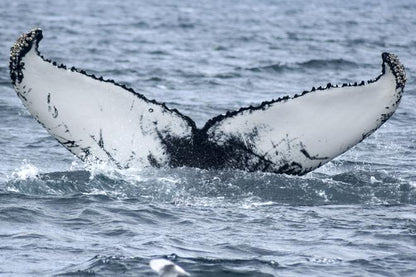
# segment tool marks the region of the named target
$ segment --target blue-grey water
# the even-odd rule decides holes
[[[270,1],[266,0],[216,1],[114,1],[14,0],[0,3],[0,276],[157,276],[148,266],[150,259],[161,258],[170,259],[195,276],[416,276],[416,151],[415,147],[416,63],[416,1],[364,1]],[[368,139],[323,167],[302,177],[235,171],[210,171],[191,168],[165,169],[138,168],[120,171],[101,165],[84,165],[61,146],[31,117],[14,93],[8,74],[9,49],[20,34],[34,27],[41,27],[45,35],[39,49],[45,57],[125,84],[152,99],[157,99],[193,118],[200,126],[214,115],[281,96],[299,93],[315,86],[373,79],[381,72],[381,53],[385,51],[397,54],[406,68],[408,79],[402,103],[393,117]]]

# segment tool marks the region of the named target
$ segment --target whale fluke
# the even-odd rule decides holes
[[[197,128],[193,120],[174,109],[169,108],[113,81],[91,75],[74,67],[69,68],[46,59],[39,53],[38,46],[43,36],[41,29],[34,29],[20,37],[11,49],[10,62],[10,76],[18,97],[38,122],[67,149],[83,160],[96,160],[109,162],[121,168],[136,166],[173,167],[187,166],[211,169],[234,169],[302,175],[315,169],[348,150],[379,128],[397,110],[406,82],[405,69],[394,54],[382,53],[382,72],[376,79],[365,82],[335,86],[331,84],[293,96],[264,102],[254,107],[247,107],[212,118],[201,128]]]

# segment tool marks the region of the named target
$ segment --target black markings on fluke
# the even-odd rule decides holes
[[[301,164],[300,162],[282,159],[277,163],[267,158],[267,153],[281,154],[276,149],[278,145],[272,143],[273,149],[264,154],[259,154],[256,150],[256,142],[260,138],[257,129],[252,131],[246,130],[244,142],[239,134],[231,135],[227,134],[226,140],[219,143],[213,140],[208,134],[212,127],[226,119],[230,119],[247,111],[251,113],[268,109],[275,103],[288,101],[314,92],[318,90],[327,90],[333,88],[363,86],[378,81],[386,72],[386,65],[391,69],[396,81],[397,98],[396,105],[399,103],[406,81],[405,69],[394,54],[382,53],[382,72],[376,79],[365,82],[350,84],[345,83],[341,86],[334,86],[329,83],[324,87],[313,88],[298,95],[281,97],[270,101],[265,101],[257,106],[243,107],[235,111],[229,111],[224,115],[220,115],[208,120],[202,128],[197,128],[195,122],[175,109],[169,109],[166,105],[147,98],[122,84],[93,75],[71,66],[70,70],[89,77],[101,82],[111,83],[128,91],[147,103],[155,104],[163,108],[163,112],[167,112],[178,116],[184,120],[192,130],[192,137],[176,137],[166,133],[158,132],[157,136],[164,147],[164,153],[168,156],[169,166],[175,167],[186,166],[213,169],[223,169],[230,168],[251,171],[262,171],[302,175],[316,168],[329,161],[332,157],[321,157],[313,155],[303,147],[303,142],[299,142],[300,148],[292,151],[299,151],[302,156],[309,160],[319,161],[316,166],[310,167]],[[27,91],[18,87],[24,78],[25,65],[22,60],[34,45],[36,52],[43,60],[52,64],[58,69],[68,70],[66,66],[44,58],[38,51],[38,44],[43,37],[41,29],[37,28],[21,36],[11,49],[9,66],[11,80],[17,92],[23,101],[27,101],[24,95]],[[99,138],[91,136],[100,149],[106,153],[110,160],[120,167],[126,167],[119,164],[105,147],[105,142],[100,128]],[[67,148],[80,147],[75,141],[56,136],[59,142]],[[147,159],[152,166],[161,167],[156,156],[149,152]],[[95,154],[91,152],[92,147],[84,147],[79,158],[84,159]],[[395,112],[393,110],[382,115],[379,120],[381,125]],[[52,117],[58,117],[58,110],[53,105]],[[361,135],[363,139],[372,133],[375,129]],[[51,94],[49,93],[46,100],[51,106]],[[63,123],[66,129],[65,133],[69,133],[70,129]],[[154,112],[153,108],[147,108],[148,113]],[[42,122],[39,122],[46,128]]]

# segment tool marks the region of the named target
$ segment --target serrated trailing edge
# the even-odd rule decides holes
[[[382,54],[383,64],[382,73],[376,78],[372,80],[351,83],[345,83],[341,85],[333,85],[329,82],[325,87],[319,86],[318,88],[312,87],[311,91],[304,91],[300,94],[295,94],[293,97],[285,96],[263,102],[255,106],[243,107],[238,110],[233,111],[229,111],[225,114],[222,114],[208,120],[202,130],[205,131],[217,122],[225,118],[233,116],[247,110],[256,110],[263,109],[272,104],[283,101],[300,97],[317,90],[325,90],[336,87],[364,86],[364,85],[377,81],[385,72],[384,63],[388,64],[396,79],[396,88],[404,88],[406,81],[406,76],[404,67],[400,62],[397,55],[384,52]],[[23,79],[23,75],[22,71],[24,64],[21,60],[30,49],[34,42],[36,51],[42,59],[50,63],[59,68],[67,69],[67,66],[62,64],[59,65],[55,62],[45,58],[39,53],[38,48],[39,41],[43,38],[42,30],[39,28],[35,28],[24,34],[19,38],[11,49],[10,54],[10,61],[9,63],[10,75],[13,85],[19,82]],[[196,124],[192,119],[182,114],[176,109],[169,109],[165,103],[160,103],[154,100],[148,99],[146,97],[123,84],[120,84],[111,79],[106,79],[101,76],[98,77],[93,74],[88,74],[85,70],[80,70],[72,66],[69,70],[82,74],[100,81],[112,83],[135,94],[139,97],[148,102],[160,105],[172,112],[176,113],[188,121],[193,128],[196,129]]]
[[[58,68],[66,70],[70,70],[102,82],[111,83],[128,91],[147,102],[161,106],[168,111],[178,115],[189,123],[192,128],[196,130],[196,124],[192,119],[184,115],[177,110],[168,108],[165,103],[160,103],[155,100],[146,98],[145,96],[139,93],[123,84],[118,83],[111,79],[106,79],[101,76],[98,77],[93,74],[90,74],[83,70],[78,69],[73,66],[69,68],[63,64],[58,64],[54,61],[44,58],[40,53],[38,49],[39,43],[43,38],[43,36],[41,28],[34,28],[20,37],[13,46],[10,51],[10,58],[9,67],[11,80],[13,85],[20,83],[24,78],[22,70],[24,69],[24,64],[22,61],[23,58],[30,50],[34,46],[37,54],[45,61],[53,65]]]
[[[325,87],[319,86],[318,88],[312,87],[311,91],[304,91],[300,94],[296,94],[292,97],[286,96],[281,97],[267,101],[263,101],[263,102],[256,106],[243,107],[237,110],[233,111],[229,111],[225,114],[221,114],[207,121],[205,125],[202,130],[206,131],[216,123],[226,118],[232,117],[245,111],[250,111],[261,110],[266,108],[272,104],[279,102],[283,102],[288,100],[297,98],[318,90],[327,90],[332,88],[345,87],[352,87],[363,86],[367,84],[373,83],[379,80],[385,73],[385,63],[389,66],[396,79],[396,88],[404,88],[406,81],[406,76],[404,66],[400,62],[396,55],[384,52],[381,56],[383,61],[382,68],[382,73],[374,79],[371,80],[352,83],[345,83],[341,85],[333,85],[329,82]]]

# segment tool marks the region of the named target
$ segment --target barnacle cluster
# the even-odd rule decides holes
[[[404,88],[406,81],[406,76],[404,67],[400,62],[397,56],[393,54],[387,53],[383,53],[382,55],[383,59],[390,67],[396,79],[396,84],[397,88]]]
[[[10,59],[9,64],[10,76],[14,85],[21,82],[23,78],[22,70],[25,64],[22,62],[22,58],[31,48],[35,40],[39,41],[42,37],[42,32],[40,28],[35,28],[27,33],[23,34],[16,42],[10,50]]]

